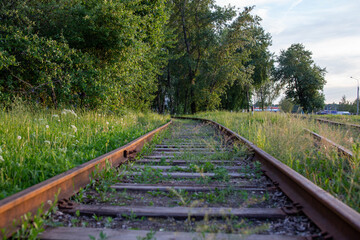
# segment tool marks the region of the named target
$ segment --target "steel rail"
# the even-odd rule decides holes
[[[310,120],[311,119],[316,121],[325,123],[333,125],[339,126],[343,125],[342,126],[350,127],[358,129],[360,129],[360,125],[355,124],[345,123],[337,122],[321,118],[319,118],[311,116],[302,116],[294,115],[297,117]]]
[[[345,123],[337,122],[325,119],[319,118],[312,118],[319,122],[322,122],[334,125],[341,125],[349,127],[351,127],[355,128],[360,129],[360,125],[353,124],[347,123]]]
[[[294,203],[294,207],[301,211],[306,215],[323,231],[322,234],[325,239],[337,239],[341,240],[352,239],[358,239],[360,235],[360,214],[324,190],[317,186],[306,178],[264,151],[248,140],[222,125],[214,121],[206,119],[191,117],[177,117],[175,118],[197,120],[209,123],[220,129],[221,131],[232,139],[237,139],[243,143],[254,152],[254,159],[262,163],[261,167],[264,172]]]
[[[17,227],[13,225],[13,220],[19,220],[21,216],[29,212],[35,213],[40,206],[44,203],[44,210],[48,209],[51,205],[46,204],[49,200],[54,201],[55,195],[59,193],[58,199],[66,199],[74,195],[81,188],[85,187],[90,181],[91,173],[98,168],[100,170],[104,168],[107,160],[112,166],[117,166],[126,161],[129,157],[133,157],[142,147],[146,142],[150,141],[155,134],[163,130],[173,122],[169,120],[169,122],[158,128],[144,135],[121,147],[78,166],[74,168],[49,179],[8,197],[0,201],[0,229],[6,229],[6,236],[9,236],[16,231]]]
[[[324,143],[329,144],[335,147],[340,154],[350,158],[354,157],[352,151],[349,150],[342,146],[338,144],[337,144],[329,139],[326,138],[308,129],[303,129],[307,132],[311,134],[314,138],[315,139],[319,142],[323,142]]]

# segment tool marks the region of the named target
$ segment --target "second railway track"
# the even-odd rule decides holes
[[[59,210],[52,216],[51,224],[61,227],[47,229],[42,235],[41,239],[89,239],[89,235],[98,238],[102,235],[112,239],[192,239],[237,239],[241,237],[252,239],[305,239],[305,237],[317,237],[321,240],[321,231],[303,213],[292,210],[293,202],[273,184],[271,180],[262,174],[259,162],[253,160],[254,154],[241,145],[237,144],[210,125],[190,120],[176,120],[165,135],[164,139],[139,159],[123,165],[116,171],[112,170],[98,175],[86,189],[80,191],[71,201],[61,202]]]

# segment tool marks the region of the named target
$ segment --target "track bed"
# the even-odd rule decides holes
[[[320,231],[307,217],[288,208],[293,203],[260,171],[260,163],[253,160],[253,154],[244,147],[232,142],[211,126],[200,122],[187,120],[175,120],[172,126],[163,134],[162,139],[155,140],[154,144],[147,146],[137,158],[122,165],[117,169],[109,169],[97,173],[89,185],[69,201],[60,202],[58,211],[53,214],[47,230],[41,235],[41,239],[89,239],[89,235],[98,239],[237,239],[243,237],[247,239],[303,239],[310,236],[320,236]]]

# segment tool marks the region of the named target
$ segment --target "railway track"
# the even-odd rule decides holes
[[[59,209],[51,214],[46,231],[40,235],[40,239],[237,239],[241,238],[250,239],[357,239],[360,233],[360,215],[356,212],[249,142],[245,139],[222,126],[209,120],[192,119],[194,120],[176,120],[163,135],[163,139],[156,139],[153,145],[146,146],[136,159],[133,154],[139,151],[143,141],[137,141],[113,152],[118,158],[109,155],[100,157],[102,170],[96,170],[88,185],[72,183],[77,194],[60,194]],[[111,168],[125,162],[117,168]],[[109,167],[104,167],[106,161]]]
[[[251,161],[253,154],[246,149],[240,147],[236,148],[224,138],[211,126],[197,122],[184,120],[175,122],[164,140],[160,144],[155,146],[152,152],[127,166],[123,165],[118,172],[122,177],[118,178],[110,185],[99,190],[101,183],[87,189],[81,193],[83,198],[75,197],[71,205],[67,204],[61,205],[60,211],[54,216],[53,221],[71,227],[49,230],[43,234],[42,239],[58,239],[66,234],[65,240],[70,232],[74,239],[80,239],[88,229],[72,228],[81,226],[85,223],[93,227],[97,226],[123,230],[118,230],[124,239],[130,239],[122,231],[133,229],[152,231],[156,231],[155,238],[161,238],[164,233],[186,239],[198,238],[208,232],[221,235],[214,235],[215,238],[238,237],[252,231],[255,239],[265,239],[274,238],[275,233],[279,239],[303,239],[296,236],[310,236],[321,232],[306,217],[300,214],[290,214],[286,211],[286,207],[291,205],[291,201],[280,191],[275,187],[269,179],[262,175],[258,163]],[[106,235],[110,235],[109,230],[102,230]],[[254,235],[261,233],[265,235]]]

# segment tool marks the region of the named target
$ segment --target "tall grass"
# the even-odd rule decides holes
[[[92,111],[75,111],[66,109],[60,110],[29,110],[23,105],[19,105],[9,111],[1,110],[0,115],[0,199],[1,199],[72,168],[119,147],[156,128],[169,120],[169,116],[163,116],[152,113],[145,113],[129,112],[121,116],[113,114],[109,115]]]
[[[337,197],[358,211],[360,211],[360,173],[359,164],[360,160],[358,138],[347,141],[341,140],[342,143],[346,142],[351,147],[356,156],[352,159],[340,157],[335,149],[330,146],[325,146],[315,147],[313,138],[302,129],[306,128],[316,131],[337,142],[341,136],[346,136],[346,130],[342,129],[336,129],[325,124],[320,124],[315,122],[297,118],[290,115],[270,113],[241,113],[219,112],[204,112],[196,115],[196,117],[211,119],[233,130],[253,142],[258,146],[313,182]]]

